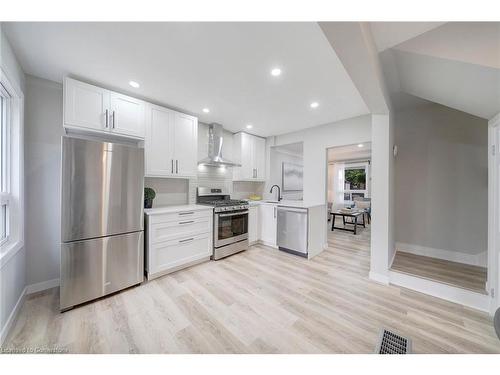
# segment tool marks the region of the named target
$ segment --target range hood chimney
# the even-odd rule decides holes
[[[221,124],[213,123],[209,125],[208,153],[208,157],[203,159],[198,162],[198,165],[202,165],[215,167],[224,166],[232,167],[237,166],[241,166],[241,164],[237,164],[223,158],[222,154],[223,144],[223,128]]]

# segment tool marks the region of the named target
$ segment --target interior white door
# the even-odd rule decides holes
[[[65,126],[86,128],[103,131],[109,130],[109,91],[98,87],[74,80],[70,78],[65,78],[64,95],[65,99],[64,104],[64,120]]]
[[[111,124],[111,129],[114,133],[137,137],[140,138],[144,138],[145,132],[145,104],[143,101],[121,94],[111,92],[110,96]]]
[[[174,168],[174,164],[173,147],[174,143],[173,134],[174,112],[165,108],[153,106],[147,106],[147,122],[145,144],[145,153],[146,175],[153,176],[171,176],[175,173]]]
[[[197,172],[197,150],[198,146],[197,135],[197,118],[195,117],[180,113],[175,113],[174,124],[174,135],[175,143],[174,148],[175,170],[175,175],[187,177],[195,176]]]

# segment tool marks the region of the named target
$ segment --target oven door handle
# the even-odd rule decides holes
[[[245,211],[241,211],[233,213],[223,214],[215,214],[219,217],[227,217],[241,215],[247,214],[250,212],[247,210]]]

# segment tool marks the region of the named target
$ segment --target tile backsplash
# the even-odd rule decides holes
[[[185,179],[167,178],[153,178],[145,177],[145,187],[150,187],[154,189],[156,193],[156,196],[153,202],[153,207],[184,204],[188,203],[189,182]]]
[[[219,188],[223,188],[228,191],[232,199],[245,199],[254,194],[262,196],[265,184],[262,182],[232,182],[232,168],[210,167],[200,167],[196,178],[187,179],[167,178],[145,178],[145,187],[150,187],[154,189],[156,193],[156,197],[153,203],[153,207],[184,204],[192,204],[196,203],[196,190],[198,186],[203,186]]]

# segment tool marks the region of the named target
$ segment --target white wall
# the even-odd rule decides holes
[[[60,200],[61,144],[63,113],[62,85],[53,82],[27,75],[26,109],[25,150],[26,202],[26,213],[27,284],[34,284],[50,280],[59,279],[60,253]]]
[[[299,200],[303,198],[303,191],[287,191],[289,192],[283,190],[282,172],[282,162],[290,163],[303,166],[303,155],[296,155],[280,151],[278,147],[271,147],[270,164],[270,169],[268,185],[272,186],[272,185],[276,184],[280,186],[281,190],[281,194],[284,199]],[[265,195],[268,199],[277,199],[277,193],[275,189],[271,195],[268,190],[266,190]]]
[[[271,146],[283,145],[300,142],[303,142],[304,187],[303,194],[304,201],[313,204],[322,204],[326,205],[327,191],[327,149],[331,147],[367,142],[371,142],[372,124],[370,115],[365,115],[307,129],[302,131],[281,135],[274,137],[269,137],[266,143],[267,153],[267,167],[271,161],[269,156]],[[323,237],[326,245],[327,231],[327,223],[325,219],[325,226],[323,229]],[[269,191],[269,182],[266,183],[265,192]]]
[[[285,134],[270,138],[271,145],[282,145],[300,142],[304,143],[303,151],[304,175],[304,200],[308,202],[326,204],[327,152],[327,148],[338,146],[366,142],[371,142],[371,116],[367,115],[344,120],[337,122],[307,129],[302,131]]]
[[[409,109],[395,113],[396,133],[396,141],[399,151],[396,161],[396,236],[399,248],[404,249],[408,244],[426,248],[427,255],[438,257],[449,256],[456,261],[473,259],[469,255],[477,257],[477,262],[486,266],[488,216],[488,154],[487,150],[488,124],[486,120],[437,104],[430,104],[413,109]],[[447,252],[460,253],[447,255]]]
[[[393,225],[394,225],[393,177],[393,158],[392,154],[393,136],[392,123],[389,115],[372,115],[372,198],[371,247],[370,278],[383,283],[388,283],[388,269],[395,253]]]
[[[13,255],[6,260],[2,259],[0,263],[0,345],[5,338],[8,329],[14,320],[16,308],[19,308],[23,298],[26,283],[25,270],[25,246],[23,246]],[[17,60],[8,41],[2,31],[0,22],[0,64],[11,82],[19,87],[22,92],[25,93],[25,76],[20,65]]]

